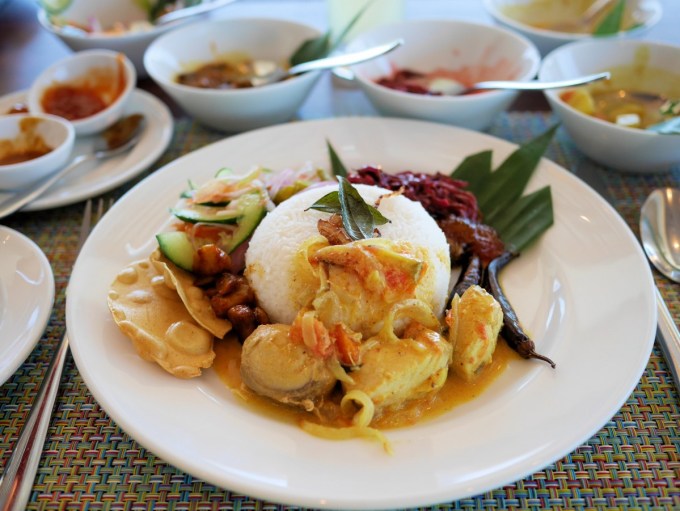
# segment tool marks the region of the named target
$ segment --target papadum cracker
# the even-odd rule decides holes
[[[148,260],[142,260],[132,263],[119,272],[109,290],[107,301],[115,322],[124,334],[131,339],[136,350],[143,359],[156,362],[167,371],[177,377],[188,378],[199,376],[202,368],[207,368],[212,365],[215,355],[213,348],[214,337],[212,333],[199,326],[187,309],[172,284],[168,287],[165,276]]]
[[[219,318],[215,313],[208,298],[202,289],[194,285],[194,276],[178,267],[162,255],[159,250],[154,250],[149,259],[159,272],[167,279],[165,284],[172,284],[190,314],[199,325],[210,332],[216,337],[222,339],[231,329],[231,323],[227,320]]]

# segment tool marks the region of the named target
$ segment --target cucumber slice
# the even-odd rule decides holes
[[[156,237],[161,253],[174,264],[183,269],[190,272],[193,270],[194,248],[186,233],[178,231],[157,234]]]
[[[227,167],[225,167],[218,170],[215,175],[215,178],[222,178],[233,177],[233,170]]]
[[[237,229],[233,233],[231,241],[226,252],[231,253],[250,237],[255,229],[259,224],[266,214],[266,208],[259,194],[249,194],[241,197],[239,200],[242,207],[242,216],[239,220]]]
[[[227,210],[219,208],[214,208],[204,207],[199,209],[191,209],[187,208],[179,209],[174,208],[170,210],[174,216],[183,221],[191,223],[206,222],[210,223],[231,224],[236,223],[243,214],[240,207]]]

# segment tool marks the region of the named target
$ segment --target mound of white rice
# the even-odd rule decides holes
[[[300,308],[295,298],[299,293],[299,280],[294,273],[293,257],[303,243],[313,236],[318,236],[317,221],[321,218],[327,219],[330,214],[313,210],[304,211],[330,191],[337,190],[337,185],[328,185],[300,192],[284,202],[266,216],[256,230],[250,242],[246,255],[246,276],[257,296],[258,301],[273,322],[291,324]],[[427,253],[426,270],[422,283],[432,287],[430,304],[437,315],[443,314],[450,278],[450,264],[449,249],[443,232],[420,204],[402,196],[390,196],[380,202],[379,211],[392,222],[378,227],[383,238],[408,241],[414,245],[424,247]],[[374,186],[354,185],[367,204],[374,204],[378,197],[391,192]]]

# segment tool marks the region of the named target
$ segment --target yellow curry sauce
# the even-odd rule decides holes
[[[26,117],[20,121],[19,125],[20,131],[17,137],[13,139],[0,139],[0,165],[9,165],[23,162],[38,158],[52,151],[54,149],[48,145],[43,138],[37,131],[37,127],[42,123],[41,119],[33,117]]]
[[[180,84],[192,87],[217,90],[250,88],[258,86],[258,78],[269,75],[278,71],[284,71],[288,67],[286,63],[275,62],[268,60],[257,60],[252,58],[245,53],[236,51],[218,54],[214,51],[215,56],[212,60],[184,66],[186,70],[175,76],[175,81]],[[281,81],[288,78],[282,75],[275,81]]]
[[[499,340],[491,363],[485,367],[474,382],[468,382],[450,373],[444,386],[430,398],[412,400],[406,403],[403,408],[397,411],[384,412],[382,416],[376,416],[371,426],[381,429],[389,429],[410,426],[416,423],[442,415],[455,407],[478,397],[505,369],[510,360],[520,360],[519,356],[503,341]],[[229,335],[223,340],[216,341],[214,348],[216,355],[213,368],[225,385],[234,391],[250,406],[259,412],[293,424],[298,424],[304,420],[334,426],[344,426],[350,424],[338,424],[334,422],[339,414],[339,395],[337,400],[325,403],[320,412],[320,418],[301,409],[284,406],[248,390],[242,383],[240,375],[241,346],[233,336]]]

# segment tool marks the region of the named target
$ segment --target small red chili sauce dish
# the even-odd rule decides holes
[[[76,53],[53,64],[40,75],[29,90],[28,99],[28,108],[31,113],[43,113],[61,117],[72,122],[77,135],[87,135],[102,131],[120,118],[136,84],[136,74],[134,66],[124,54],[108,50],[89,50]]]

